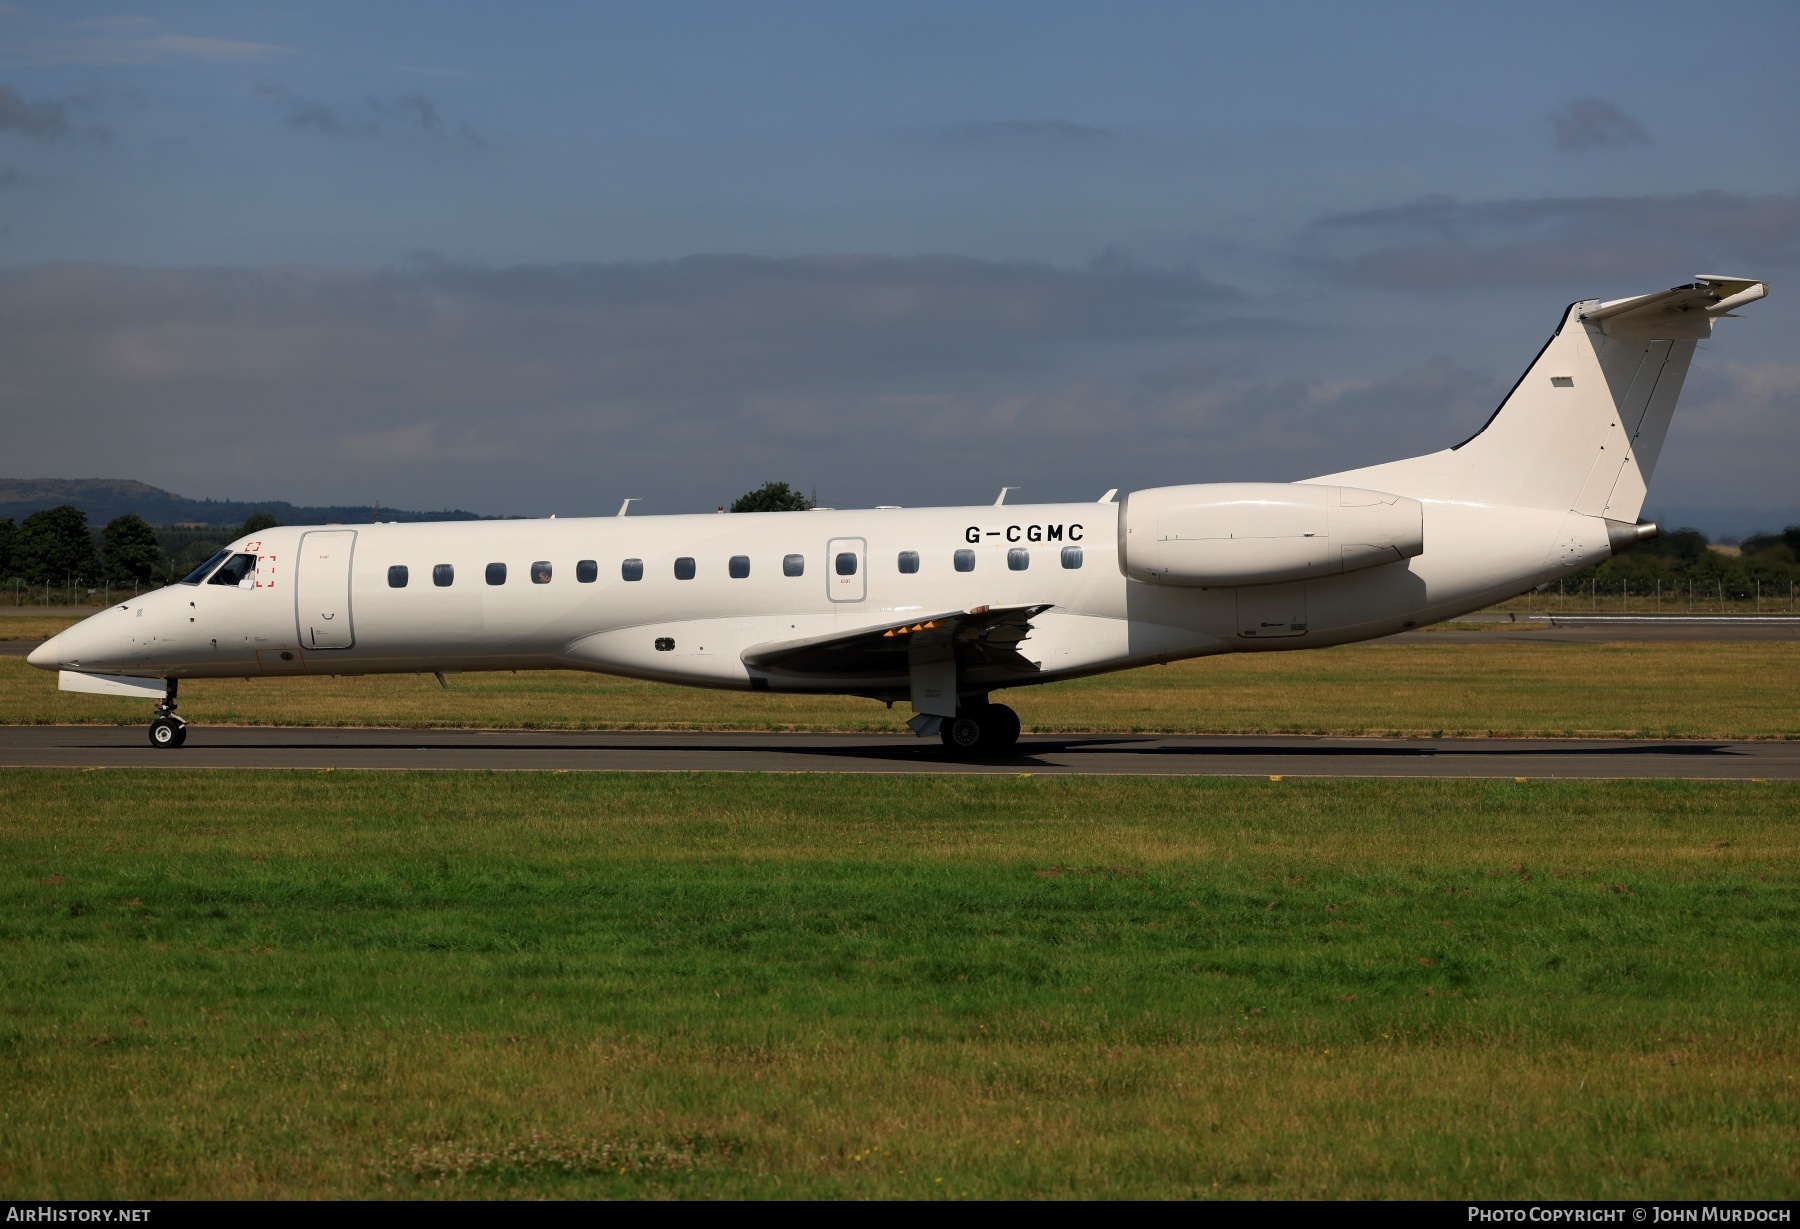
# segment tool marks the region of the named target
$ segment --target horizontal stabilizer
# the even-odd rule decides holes
[[[1000,665],[1031,672],[1039,667],[1019,654],[1016,647],[1031,632],[1031,620],[1051,607],[1045,604],[1009,608],[982,607],[917,617],[840,634],[754,646],[744,651],[741,660],[751,669],[795,674],[860,676],[907,673],[908,654],[925,639],[949,641],[960,666]]]
[[[1640,327],[1695,313],[1716,317],[1726,314],[1734,308],[1764,298],[1767,293],[1766,284],[1754,280],[1701,274],[1692,283],[1659,292],[1601,303],[1581,314],[1582,320],[1622,327]]]

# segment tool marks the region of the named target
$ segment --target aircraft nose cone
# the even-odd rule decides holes
[[[60,640],[63,638],[59,635],[51,638],[31,651],[26,658],[28,664],[43,669],[58,669],[60,665]]]

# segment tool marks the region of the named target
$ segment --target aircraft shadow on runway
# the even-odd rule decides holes
[[[360,739],[246,740],[213,743],[200,730],[190,745],[195,751],[330,752],[402,752],[558,754],[727,754],[959,764],[973,766],[1064,767],[1041,757],[1056,755],[1118,755],[1165,759],[1423,759],[1452,757],[1478,759],[1598,757],[1609,758],[1743,756],[1743,749],[1720,743],[1658,742],[1602,746],[1535,746],[1521,747],[1366,745],[1290,745],[1259,743],[1231,743],[1197,746],[1157,745],[1149,735],[1140,740],[1103,737],[1058,739],[1028,738],[1013,755],[975,760],[950,759],[942,748],[930,742],[898,743],[888,738],[879,742],[820,745],[782,743],[725,745],[676,739],[645,741],[522,742],[503,739],[476,739],[421,744]],[[118,749],[110,744],[92,743],[83,749]]]

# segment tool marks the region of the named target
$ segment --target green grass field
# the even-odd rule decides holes
[[[1800,787],[1751,783],[1266,782],[1155,779],[107,772],[12,771],[0,773],[0,1186],[8,1198],[340,1195],[1767,1197],[1800,1196]]]
[[[77,620],[62,616],[18,615],[9,614],[0,618],[0,640],[43,640],[55,635],[73,625]]]
[[[1007,692],[1029,732],[1184,732],[1785,738],[1800,737],[1800,707],[1792,702],[1800,667],[1800,642],[1529,643],[1448,640],[1444,643],[1376,643],[1310,652],[1233,655]],[[428,676],[193,681],[182,685],[182,715],[203,724],[432,726],[585,729],[901,730],[910,710],[856,699],[706,691],[570,672],[458,674],[447,692]],[[143,701],[58,692],[55,675],[0,657],[0,724],[146,723],[150,707]]]

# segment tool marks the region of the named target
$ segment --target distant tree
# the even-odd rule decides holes
[[[1785,546],[1796,558],[1800,558],[1800,526],[1789,526],[1780,533],[1757,534],[1744,539],[1741,545],[1743,554],[1747,556],[1759,554],[1769,550]]]
[[[172,550],[172,557],[164,575],[172,580],[185,575],[218,552],[226,543],[218,538],[197,537],[189,540],[177,550]]]
[[[794,511],[807,510],[813,506],[811,501],[784,482],[766,482],[760,487],[739,497],[730,507],[732,513]]]
[[[78,577],[96,584],[102,579],[100,564],[84,511],[69,504],[32,513],[20,524],[14,544],[15,571],[28,581],[35,583],[63,584],[67,580]]]
[[[109,522],[104,528],[102,554],[107,579],[117,583],[147,582],[157,573],[163,561],[163,555],[154,530],[143,518],[135,514],[125,514]]]
[[[14,557],[14,549],[17,533],[15,525],[11,518],[0,519],[0,577],[10,577],[15,574]]]
[[[258,533],[280,525],[279,520],[271,514],[265,513],[256,513],[247,518],[238,531],[238,536],[246,536]]]
[[[1651,548],[1662,547],[1657,553],[1672,555],[1677,558],[1689,562],[1699,559],[1707,552],[1708,539],[1701,531],[1688,527],[1679,527],[1660,535],[1659,539],[1651,539]]]

